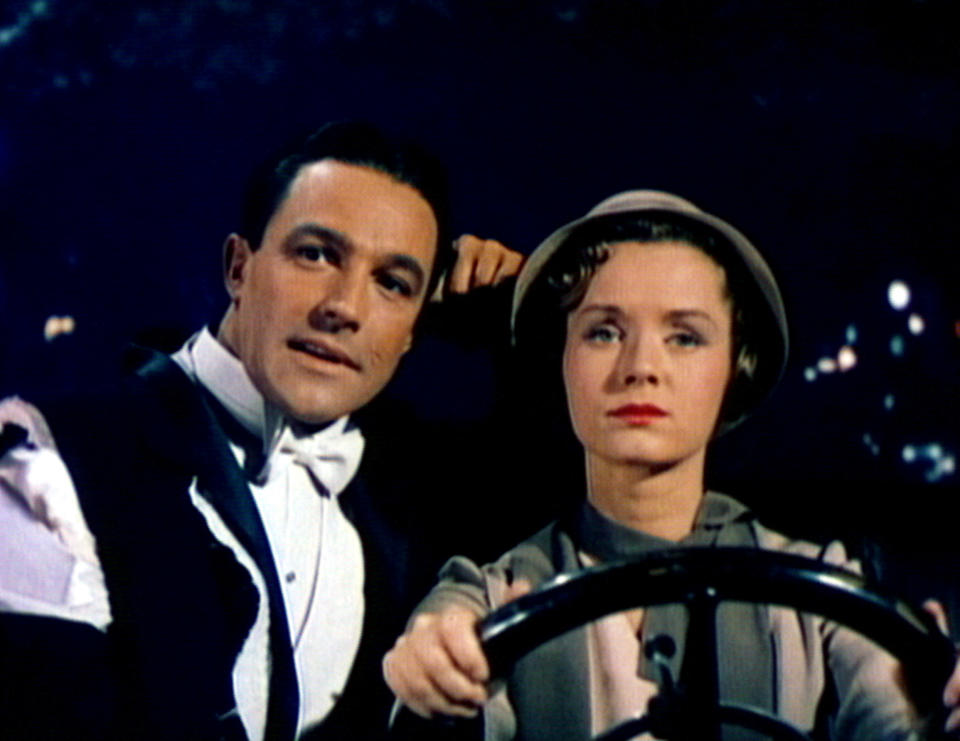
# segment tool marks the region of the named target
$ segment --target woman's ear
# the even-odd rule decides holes
[[[733,369],[735,381],[739,376],[745,379],[752,379],[755,375],[757,363],[757,355],[748,346],[741,346]]]
[[[236,233],[231,233],[226,239],[224,245],[224,279],[226,289],[232,300],[236,302],[240,290],[245,280],[247,267],[253,252],[247,240]]]

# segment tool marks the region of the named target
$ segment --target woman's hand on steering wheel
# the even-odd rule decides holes
[[[407,632],[399,638],[391,651],[384,656],[383,669],[385,679],[396,696],[408,707],[420,716],[429,718],[437,714],[472,718],[487,699],[486,682],[489,678],[489,668],[476,632],[478,617],[473,611],[455,605],[437,613],[425,613],[416,617]]]
[[[490,670],[479,639],[477,627],[480,617],[474,612],[461,606],[452,606],[436,613],[423,613],[415,618],[405,634],[401,636],[383,659],[383,672],[385,680],[399,700],[418,715],[427,718],[437,715],[474,717],[488,698],[487,683],[490,678]],[[504,588],[503,604],[530,592],[530,585],[524,580],[518,580]]]
[[[944,730],[953,737],[960,738],[960,655],[953,671],[943,691],[943,702],[948,714],[945,723]],[[947,614],[943,606],[939,601],[931,599],[924,602],[923,606],[925,610],[933,616],[944,635],[949,635],[949,624]]]

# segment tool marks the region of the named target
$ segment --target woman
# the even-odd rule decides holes
[[[751,243],[733,227],[673,195],[650,191],[630,191],[605,200],[583,218],[556,231],[533,254],[518,279],[513,308],[514,334],[519,347],[562,346],[550,327],[563,320],[562,367],[570,418],[586,459],[587,498],[581,507],[482,569],[466,559],[452,558],[407,631],[384,660],[385,677],[398,698],[418,713],[470,716],[483,706],[486,739],[585,739],[637,714],[657,690],[641,647],[653,637],[668,634],[681,649],[669,664],[674,678],[679,674],[686,617],[682,606],[664,606],[610,616],[545,644],[517,664],[504,690],[487,697],[488,669],[473,628],[479,616],[559,573],[672,546],[740,546],[789,551],[854,569],[838,542],[824,548],[790,539],[759,524],[742,504],[724,495],[704,491],[704,458],[711,439],[746,416],[776,383],[785,363],[788,343],[783,303],[769,268]],[[898,681],[898,663],[864,639],[823,619],[780,608],[731,603],[721,606],[719,625],[721,699],[765,708],[805,730],[832,728],[837,737],[871,740],[911,738],[921,725]],[[956,687],[950,687],[945,701],[956,705]]]

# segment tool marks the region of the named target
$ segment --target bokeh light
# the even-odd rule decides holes
[[[925,321],[921,315],[914,313],[909,316],[908,321],[908,330],[914,335],[919,335],[925,330]]]
[[[837,367],[841,372],[845,372],[853,368],[857,363],[857,356],[852,346],[846,345],[839,350],[837,358]]]
[[[903,461],[909,465],[925,465],[926,469],[923,472],[924,479],[931,484],[955,473],[956,465],[955,456],[946,450],[943,444],[935,441],[924,444],[907,444],[902,448],[901,455]]]
[[[60,336],[71,334],[75,331],[76,325],[75,319],[71,316],[51,316],[46,320],[43,332],[44,338],[48,343]]]
[[[887,296],[891,307],[897,310],[903,310],[910,304],[911,293],[908,285],[903,280],[894,280],[889,284]]]

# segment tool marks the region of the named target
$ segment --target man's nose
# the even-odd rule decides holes
[[[344,271],[331,280],[323,297],[318,301],[311,314],[310,319],[312,325],[321,331],[334,332],[348,331],[355,332],[360,328],[365,309],[365,285],[361,275],[355,271]]]

